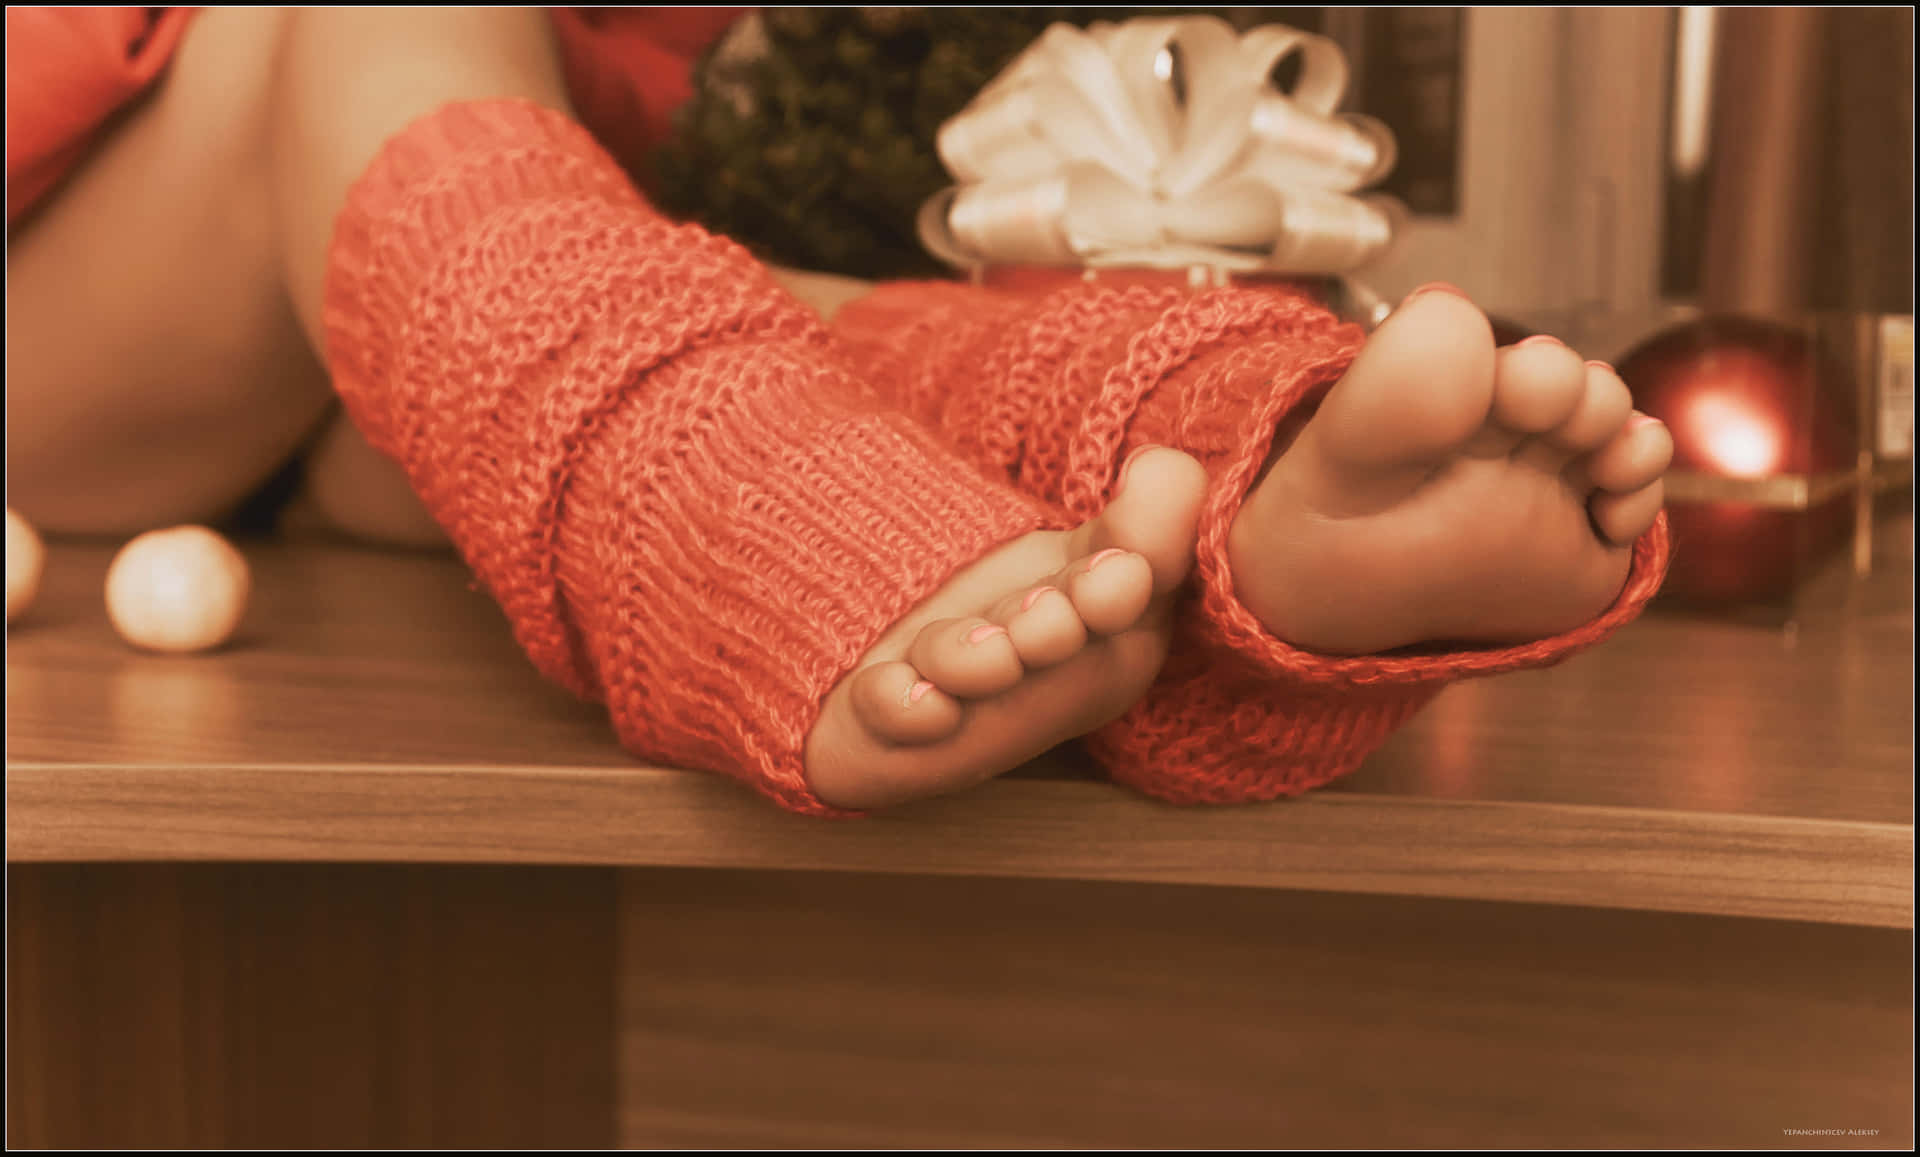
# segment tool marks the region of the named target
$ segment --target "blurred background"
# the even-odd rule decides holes
[[[1711,308],[1774,311],[1808,308],[1909,312],[1912,269],[1912,11],[1908,8],[1292,8],[1210,9],[1240,27],[1275,21],[1324,35],[1342,46],[1354,73],[1346,108],[1385,120],[1399,141],[1399,161],[1382,187],[1412,209],[1412,222],[1396,252],[1363,275],[1388,299],[1443,276],[1500,314],[1635,314],[1663,301],[1696,300]],[[1202,9],[866,9],[776,9],[743,23],[701,63],[677,142],[655,159],[663,198],[788,264],[869,277],[938,272],[914,240],[913,211],[947,180],[932,149],[933,133],[1047,25]]]
[[[668,206],[742,240],[775,263],[870,278],[949,274],[922,247],[913,225],[920,205],[951,181],[933,149],[936,131],[1049,24],[1207,11],[1241,28],[1276,22],[1325,36],[1340,47],[1352,70],[1343,111],[1370,114],[1392,129],[1399,159],[1378,186],[1410,210],[1394,246],[1335,290],[1335,306],[1372,319],[1416,286],[1439,279],[1462,287],[1493,317],[1499,341],[1545,331],[1619,367],[1641,409],[1667,422],[1677,441],[1667,498],[1681,552],[1666,593],[1717,605],[1781,599],[1852,530],[1857,570],[1869,567],[1872,527],[1909,488],[1912,438],[1913,72],[1912,8],[1282,8],[1232,9],[778,9],[743,19],[698,65],[675,139],[644,176]],[[1298,56],[1278,63],[1272,81],[1286,91],[1298,76]]]

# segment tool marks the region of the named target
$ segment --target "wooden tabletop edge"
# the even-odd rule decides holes
[[[1269,804],[1214,808],[1173,807],[1094,780],[1014,779],[850,822],[823,821],[784,813],[720,778],[655,768],[361,765],[190,766],[21,763],[7,765],[8,862],[247,861],[495,863],[631,867],[689,867],[1078,879],[1489,899],[1912,928],[1912,828],[1910,824],[1484,800],[1455,800],[1326,792]]]
[[[944,813],[960,801],[1010,807],[1035,798],[1071,798],[1123,808],[1145,808],[1166,816],[1271,815],[1275,822],[1291,822],[1288,808],[1437,809],[1467,813],[1508,814],[1520,809],[1535,817],[1578,816],[1585,824],[1603,816],[1625,824],[1638,821],[1664,826],[1691,824],[1773,826],[1811,831],[1873,831],[1912,834],[1914,824],[1764,813],[1570,803],[1559,801],[1456,799],[1429,796],[1322,790],[1282,799],[1233,805],[1182,806],[1153,801],[1101,780],[1060,777],[1023,777],[995,780],[970,790],[966,795],[897,809],[890,816],[918,816],[936,808]],[[742,809],[770,807],[732,783],[705,773],[638,763],[633,765],[331,762],[301,763],[120,763],[29,760],[7,760],[8,779],[21,775],[123,777],[129,782],[148,783],[169,775],[299,780],[310,789],[314,776],[334,776],[361,781],[370,776],[391,777],[396,784],[410,778],[470,777],[497,787],[524,780],[529,786],[551,786],[568,780],[597,785],[630,784],[669,794],[687,793],[709,808],[714,791],[737,798]]]

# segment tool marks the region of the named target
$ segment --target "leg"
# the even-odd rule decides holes
[[[265,117],[274,49],[285,14],[277,9],[214,9],[201,13],[187,32],[168,74],[55,200],[9,241],[7,310],[9,501],[40,527],[58,533],[127,534],[174,522],[215,520],[269,476],[321,422],[332,400],[323,373],[302,338],[281,286],[268,190]]]
[[[782,777],[790,718],[735,751],[725,716],[799,698],[806,780],[821,801],[844,808],[876,806],[973,784],[1114,716],[1149,683],[1164,650],[1166,610],[1186,567],[1199,481],[1190,461],[1169,452],[1141,461],[1136,498],[1074,530],[1036,532],[986,552],[869,637],[859,604],[892,603],[883,573],[951,572],[911,552],[959,539],[960,528],[919,526],[920,543],[901,529],[937,506],[883,470],[849,481],[832,510],[810,508],[813,479],[782,473],[840,468],[883,440],[905,455],[894,461],[931,488],[988,487],[897,430],[892,415],[837,410],[848,379],[799,329],[740,342],[727,327],[790,323],[763,271],[743,269],[709,240],[669,231],[548,115],[473,104],[505,97],[565,110],[542,16],[528,13],[309,9],[292,16],[275,99],[275,183],[286,274],[303,325],[329,349],[337,381],[372,441],[403,459],[410,479],[505,604],[537,662],[557,680],[607,699],[624,739],[647,755],[720,767],[747,750]],[[757,629],[743,656],[730,618],[765,619],[768,603],[740,595],[793,596],[771,573],[846,586],[798,613],[832,618]],[[454,220],[411,208],[445,187],[419,177],[418,166],[488,197],[477,217]],[[822,629],[834,648],[873,639],[853,664],[788,651]],[[633,365],[683,322],[703,343]],[[790,671],[785,688],[746,683],[747,662]],[[491,136],[508,120],[534,136],[532,149]],[[532,292],[544,313],[487,314]],[[873,521],[842,543],[848,502]],[[757,520],[770,508],[787,541],[770,544]],[[516,554],[529,536],[552,541],[545,560]],[[427,315],[406,314],[428,277],[433,287]],[[493,179],[514,165],[528,181],[502,192]],[[699,259],[695,283],[657,272]],[[905,541],[907,557],[880,557],[873,545]],[[610,409],[586,419],[567,409],[594,400]],[[793,685],[833,667],[831,686]],[[947,490],[941,500],[966,506],[978,497]],[[524,190],[559,181],[557,200]],[[386,162],[397,132],[407,161]],[[804,432],[817,443],[766,447]],[[364,246],[342,259],[342,234]],[[690,684],[672,664],[699,668]],[[674,455],[671,446],[721,447]]]
[[[403,9],[318,11],[298,9],[288,12],[289,34],[275,78],[272,108],[275,139],[270,165],[283,277],[312,350],[322,347],[321,295],[333,222],[350,186],[385,140],[445,100],[518,96],[564,111],[569,108],[546,18],[536,8],[450,13]],[[443,545],[447,540],[395,464],[374,450],[342,414],[330,421],[308,459],[306,496],[322,524],[377,542],[407,546]],[[394,45],[435,43],[434,52],[395,50]]]
[[[447,546],[447,539],[412,490],[402,469],[377,452],[344,415],[336,415],[309,451],[305,462],[306,498],[321,524],[366,540],[396,546],[420,547]],[[847,277],[771,267],[770,271],[785,289],[829,321],[842,304],[871,292],[872,284]]]

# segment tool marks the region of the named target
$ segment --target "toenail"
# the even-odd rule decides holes
[[[1052,588],[1046,587],[1038,587],[1028,593],[1024,598],[1020,606],[1021,612],[1029,611],[1045,593]]]
[[[1547,345],[1560,346],[1564,344],[1558,339],[1550,335],[1541,334],[1528,337],[1515,344],[1514,348],[1525,348],[1529,346]]]
[[[906,704],[913,705],[920,701],[929,691],[933,690],[935,685],[929,681],[922,680],[915,683],[910,689],[906,696]]]
[[[1006,627],[992,624],[984,624],[974,628],[965,637],[967,644],[978,644],[997,635],[1007,634]]]
[[[1449,283],[1436,281],[1424,284],[1413,290],[1405,300],[1410,300],[1423,294],[1434,292],[1446,293],[1466,300],[1468,296],[1464,291]]]
[[[1603,370],[1611,373],[1616,372],[1614,367],[1609,363],[1603,360],[1595,359],[1590,359],[1585,362],[1587,367]]]
[[[1116,495],[1125,489],[1130,471],[1137,460],[1148,451],[1160,448],[1157,444],[1145,444],[1136,448],[1125,458],[1121,467],[1115,487]]]
[[[1087,565],[1087,572],[1090,573],[1102,563],[1110,558],[1128,553],[1122,548],[1109,548],[1099,552],[1091,557]]]

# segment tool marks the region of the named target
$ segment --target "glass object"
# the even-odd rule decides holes
[[[1617,357],[1616,364],[1639,409],[1665,421],[1675,440],[1675,458],[1665,486],[1676,551],[1663,598],[1672,604],[1791,613],[1795,595],[1807,578],[1849,545],[1856,575],[1872,569],[1877,508],[1882,496],[1911,486],[1911,317],[1825,312],[1788,317],[1695,313],[1648,332]]]

